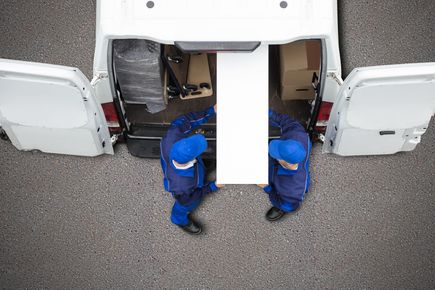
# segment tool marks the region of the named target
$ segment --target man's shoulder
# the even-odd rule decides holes
[[[292,139],[300,142],[306,147],[308,147],[310,141],[309,136],[309,135],[303,127],[301,125],[301,128],[299,128],[283,133],[282,138],[284,140]]]
[[[162,150],[166,150],[170,151],[172,145],[185,137],[185,134],[182,133],[180,129],[181,128],[176,127],[172,128],[172,126],[161,140]]]

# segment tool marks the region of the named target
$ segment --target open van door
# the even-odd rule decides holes
[[[9,60],[0,59],[0,126],[6,132],[12,143],[18,150],[39,150],[43,152],[84,156],[96,156],[104,153],[113,154],[113,149],[107,124],[101,106],[97,101],[92,87],[81,71],[75,68],[60,66]]]
[[[323,152],[333,153],[344,156],[365,155],[392,154],[401,151],[412,151],[420,141],[428,126],[431,118],[435,112],[435,63],[395,65],[359,68],[353,70],[341,87],[332,109],[326,132]]]

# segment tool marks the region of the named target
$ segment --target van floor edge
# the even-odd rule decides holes
[[[179,100],[171,101],[166,110],[156,114],[152,114],[146,111],[146,106],[140,105],[130,105],[126,107],[126,114],[129,121],[134,124],[139,124],[168,125],[179,116],[186,113],[204,110],[215,104],[215,97],[207,98],[187,101],[185,100]],[[299,121],[305,125],[310,115],[310,104],[305,100],[282,101],[277,95],[273,97],[269,98],[269,107],[280,113],[286,114]],[[207,124],[216,125],[216,118],[214,117],[209,120]]]

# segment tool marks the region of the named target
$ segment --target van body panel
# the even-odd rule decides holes
[[[420,141],[428,126],[431,118],[435,113],[435,63],[422,63],[418,64],[392,65],[358,68],[353,70],[341,87],[336,101],[333,106],[328,124],[323,147],[324,152],[333,153],[344,156],[392,154],[401,151],[412,151]]]
[[[0,121],[1,127],[5,131],[15,147],[20,150],[39,150],[43,152],[84,156],[97,156],[105,153],[113,155],[113,149],[105,117],[100,104],[96,99],[94,91],[86,77],[76,68],[19,61],[0,59]]]
[[[114,39],[146,39],[165,44],[174,44],[178,42],[259,42],[263,44],[284,44],[303,39],[324,39],[327,59],[325,68],[328,73],[332,72],[341,78],[341,66],[338,41],[337,4],[336,0],[301,0],[287,1],[287,8],[281,8],[281,1],[273,0],[266,1],[262,0],[245,1],[241,0],[224,0],[220,1],[206,0],[170,0],[155,2],[153,8],[148,8],[146,0],[135,0],[129,1],[117,0],[109,1],[97,0],[96,48],[94,60],[94,74],[108,71],[108,54],[110,54],[110,42]],[[333,102],[336,94],[327,94],[324,100]],[[327,93],[335,88],[328,89],[329,83],[325,83]]]

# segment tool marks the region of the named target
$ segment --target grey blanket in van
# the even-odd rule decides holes
[[[114,65],[117,78],[124,101],[128,104],[146,104],[147,108],[150,113],[158,113],[166,108],[163,95],[163,74],[164,70],[161,58],[161,44],[147,40],[131,39],[114,40]]]

